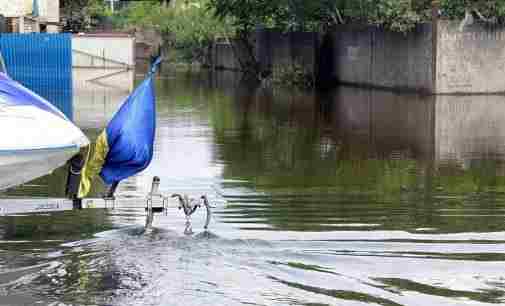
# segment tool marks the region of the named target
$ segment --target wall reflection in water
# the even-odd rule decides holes
[[[505,208],[503,165],[505,126],[500,124],[505,118],[505,98],[498,96],[425,96],[368,89],[342,87],[325,94],[299,93],[288,90],[258,89],[241,83],[234,89],[229,87],[229,82],[217,79],[217,87],[231,96],[229,100],[222,99],[220,107],[233,109],[232,121],[221,117],[214,126],[217,159],[224,164],[224,179],[244,180],[256,193],[245,199],[242,195],[235,197],[238,185],[225,182],[224,187],[232,208],[240,210],[242,215],[231,209],[228,217],[230,222],[243,222],[243,229],[262,228],[253,220],[264,220],[276,229],[307,230],[361,229],[376,225],[375,229],[399,229],[411,231],[454,232],[474,231],[481,232],[505,229],[501,216],[495,213]]]

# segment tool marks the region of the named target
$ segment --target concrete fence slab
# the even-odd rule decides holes
[[[340,83],[383,88],[411,90],[434,94],[477,93],[505,93],[505,26],[493,26],[478,23],[462,27],[459,21],[437,20],[433,22],[418,25],[409,33],[395,33],[376,26],[356,25],[338,25],[322,39],[318,33],[293,32],[288,33],[267,29],[258,30],[254,36],[256,56],[263,70],[268,71],[287,65],[301,65],[306,72],[317,76],[318,80],[331,80],[335,85]],[[215,44],[213,59],[217,68],[237,70],[241,69],[231,44]]]

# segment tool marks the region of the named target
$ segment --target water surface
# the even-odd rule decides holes
[[[343,87],[324,93],[300,92],[295,90],[259,88],[241,80],[239,75],[231,73],[166,75],[157,81],[158,98],[158,124],[155,156],[152,165],[142,174],[122,183],[118,196],[138,201],[137,206],[0,217],[0,305],[402,305],[505,305],[505,98],[501,96],[455,96],[431,97]],[[202,232],[204,213],[198,212],[193,219],[194,236],[183,235],[185,219],[177,209],[155,216],[152,229],[145,231],[146,214],[141,205],[154,175],[161,177],[161,191],[167,194],[178,192],[197,197],[206,193],[216,207],[209,233]],[[94,139],[118,106],[117,95],[105,91],[76,95],[75,119]],[[65,172],[61,169],[53,174],[6,193],[10,196],[63,197]],[[93,192],[97,195],[105,189],[99,185]]]

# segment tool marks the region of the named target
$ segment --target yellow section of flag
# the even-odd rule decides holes
[[[87,196],[90,191],[93,178],[97,176],[100,172],[105,162],[109,149],[106,130],[104,130],[99,136],[96,141],[94,150],[92,158],[87,160],[83,169],[81,173],[81,180],[80,184],[78,197],[82,199]]]

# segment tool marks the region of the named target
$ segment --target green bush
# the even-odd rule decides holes
[[[115,17],[117,26],[123,28],[128,28],[135,27],[156,29],[166,38],[170,39],[169,45],[177,52],[177,61],[190,62],[198,61],[202,62],[211,43],[216,37],[225,36],[229,33],[229,26],[226,20],[221,21],[214,17],[213,12],[206,10],[205,1],[186,2],[176,7],[166,7],[156,2],[147,1],[133,3]]]

